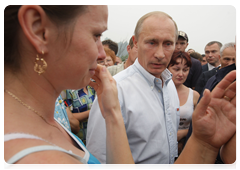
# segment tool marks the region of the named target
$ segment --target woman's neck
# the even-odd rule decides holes
[[[20,99],[21,101],[30,106],[35,110],[41,114],[44,118],[50,122],[54,121],[53,117],[55,108],[55,102],[58,96],[59,96],[53,88],[49,84],[47,87],[47,83],[43,80],[41,80],[45,78],[39,76],[37,73],[35,77],[31,77],[31,74],[26,74],[18,73],[14,74],[10,72],[5,72],[4,79],[4,89],[8,90],[10,92]]]
[[[181,84],[176,85],[175,83],[175,88],[176,86],[177,91],[183,89],[185,87],[183,86],[185,85]]]

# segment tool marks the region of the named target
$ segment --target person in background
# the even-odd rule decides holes
[[[206,64],[207,64],[207,62],[205,54],[202,54],[202,61],[201,62],[202,66]]]
[[[89,113],[96,94],[94,89],[90,86],[89,85],[79,90],[66,90],[66,98],[65,100],[67,105],[69,109],[72,113],[73,115],[79,122],[80,129],[79,130],[77,133],[77,135],[83,142],[86,146],[86,140],[87,126]]]
[[[108,67],[108,69],[111,75],[113,76],[123,70],[127,68],[131,65],[133,64],[136,59],[138,54],[137,55],[137,50],[136,45],[135,47],[133,43],[132,36],[129,41],[129,43],[127,47],[128,57],[126,61],[116,66],[112,66]]]
[[[185,82],[184,81],[184,85],[193,89],[195,89],[196,83],[198,78],[202,72],[202,67],[200,61],[192,57],[191,56],[192,67],[191,67],[187,78]],[[189,41],[188,37],[186,33],[182,31],[179,31],[178,34],[178,39],[176,43],[175,49],[176,51],[180,51],[185,52],[186,49],[188,45],[188,41]]]
[[[107,67],[112,66],[113,66],[116,60],[116,56],[112,50],[106,47],[104,47],[104,50],[106,54],[106,58],[104,60],[100,60],[96,61],[99,63],[97,64],[100,64]]]
[[[121,64],[122,62],[121,58],[117,56],[116,55],[116,60],[115,65]]]
[[[209,71],[220,66],[220,50],[222,46],[222,43],[221,43],[217,41],[212,41],[210,42],[206,45],[204,51],[205,49],[205,54],[207,62],[207,64],[203,65],[202,68],[202,72]]]
[[[57,99],[55,105],[54,118],[56,119],[66,127],[67,129],[75,134],[77,134],[78,133],[80,129],[79,122],[73,115],[69,109],[70,108],[66,108],[63,98],[62,99],[61,94]]]
[[[193,49],[188,49],[187,53],[188,52],[190,54],[196,51]]]
[[[178,156],[181,153],[183,148],[190,123],[192,119],[192,114],[199,98],[199,94],[194,90],[183,85],[187,77],[192,64],[190,56],[192,53],[189,56],[189,53],[179,51],[173,53],[171,60],[167,68],[171,72],[173,76],[172,79],[176,87],[180,103],[180,121],[177,134],[178,148]]]
[[[196,52],[189,53],[190,55],[190,57],[192,57],[200,61],[201,63],[202,61],[202,55],[200,53]]]
[[[178,36],[178,32],[177,25],[169,15],[163,12],[155,11],[147,14],[143,16],[138,20],[133,38],[134,45],[138,50],[138,57],[133,64],[113,77],[117,81],[118,97],[126,131],[133,158],[135,163],[158,163],[169,164],[174,163],[176,157],[178,156],[177,133],[179,122],[179,101],[177,92],[171,74],[167,68],[173,54]],[[213,107],[222,102],[223,106],[228,108],[223,114],[231,113],[234,117],[235,102],[231,103],[222,97],[226,95],[235,101],[234,93],[226,94],[224,89],[229,86],[229,82],[237,76],[233,73],[226,77],[230,81],[225,81],[211,94],[207,90],[203,99],[196,108],[193,114],[192,120],[196,129],[179,157],[175,163],[210,163],[214,162],[219,146],[228,141],[235,133],[236,127],[228,118],[223,115],[221,108],[218,112],[212,111],[219,108]],[[107,153],[105,149],[109,142],[105,137],[107,137],[107,130],[103,130],[106,125],[101,115],[100,107],[97,102],[98,96],[94,102],[89,115],[87,134],[87,149],[103,163],[107,162],[106,157]],[[236,84],[230,84],[229,90],[235,88]],[[216,127],[227,130],[215,132]],[[211,122],[212,126],[206,125],[206,121]],[[216,121],[220,115],[222,122]],[[218,100],[210,99],[215,96]],[[222,124],[228,125],[223,127]],[[214,114],[219,113],[219,116]]]
[[[228,43],[221,47],[220,52],[220,64],[221,66],[216,67],[218,68],[213,68],[212,70],[203,72],[200,76],[197,82],[196,88],[196,92],[197,90],[200,95],[203,92],[204,88],[204,87],[209,79],[217,73],[219,69],[220,69],[227,66],[232,64],[235,63],[236,56],[236,52],[234,47],[235,45],[235,43],[231,42],[232,43]]]
[[[113,50],[116,56],[118,52],[118,44],[115,42],[109,39],[102,41],[103,47],[106,47],[112,50],[112,52]]]

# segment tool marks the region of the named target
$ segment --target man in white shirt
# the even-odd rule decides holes
[[[135,34],[132,38],[134,43],[138,50],[138,57],[133,65],[114,76],[117,83],[118,91],[118,96],[127,134],[130,147],[135,163],[146,163],[153,164],[160,163],[165,164],[174,163],[175,157],[177,157],[177,133],[179,122],[179,101],[175,86],[171,78],[172,76],[167,67],[175,48],[175,44],[178,37],[178,32],[177,25],[170,16],[162,12],[151,12],[140,18],[135,29]],[[105,125],[96,98],[89,114],[87,134],[87,149],[102,163],[106,163],[106,134]]]
[[[216,67],[220,66],[220,50],[222,46],[222,43],[221,43],[217,41],[212,41],[208,43],[205,47],[205,53],[206,59],[208,63],[202,66],[202,72],[208,71],[213,69],[214,68],[218,68]]]

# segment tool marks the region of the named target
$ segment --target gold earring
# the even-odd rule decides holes
[[[39,59],[38,53],[36,56],[35,66],[34,67],[34,71],[38,73],[39,75],[45,72],[46,68],[47,68],[47,64],[45,60],[43,58]],[[43,65],[42,66],[37,63],[38,61],[42,61],[43,63]],[[42,51],[42,55],[44,55],[44,51]]]

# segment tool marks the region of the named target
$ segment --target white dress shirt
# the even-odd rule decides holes
[[[208,71],[212,70],[213,68],[217,68],[216,67],[212,65],[208,63],[207,62],[208,66]],[[217,67],[219,67],[221,66],[221,64],[218,66]]]
[[[118,96],[124,121],[130,147],[135,163],[154,164],[165,164],[174,163],[174,160],[178,153],[177,134],[180,116],[179,108],[180,108],[178,96],[175,86],[172,80],[172,75],[168,69],[164,70],[161,76],[165,85],[162,86],[162,80],[153,76],[140,65],[137,59],[133,65],[122,71],[115,76],[114,77],[117,83],[118,92]],[[88,122],[86,145],[88,150],[102,163],[106,163],[106,131],[105,122],[100,111],[96,97],[90,112]]]

